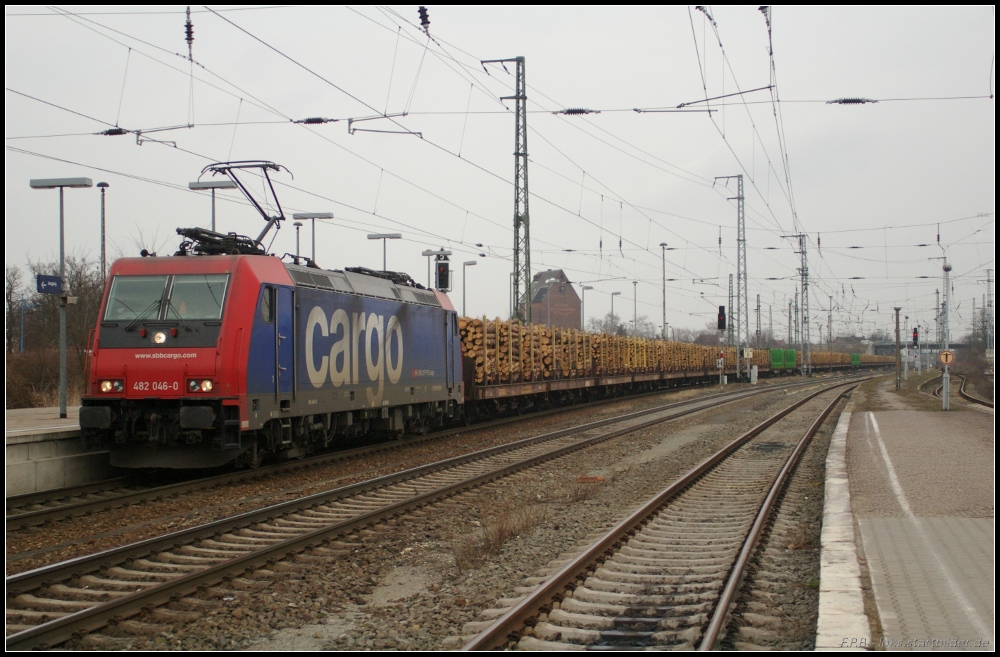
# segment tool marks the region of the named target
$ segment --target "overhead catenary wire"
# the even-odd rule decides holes
[[[581,186],[580,196],[581,200],[580,204],[582,205],[582,198],[584,191],[583,187]],[[625,237],[629,237],[628,231],[623,230],[622,231],[620,227],[619,235],[623,232],[625,233]],[[628,251],[624,252],[620,249],[618,249],[623,258]],[[623,201],[618,198],[620,204],[623,203],[627,204],[628,202],[627,200]],[[586,175],[583,175],[582,178],[583,181],[587,181]],[[573,213],[578,215],[582,213],[579,208],[576,213]],[[380,177],[383,171],[386,171],[382,168],[380,168]],[[600,171],[594,173],[600,178]],[[648,249],[638,249],[641,250],[645,250],[648,254]],[[466,120],[468,116],[468,112],[466,112]],[[644,266],[648,266],[648,260]],[[240,125],[245,125],[241,121]],[[471,98],[471,90],[470,92],[470,100]],[[635,241],[641,242],[641,240],[637,240]],[[459,148],[460,153],[462,148]],[[660,212],[655,210],[654,210],[654,212]],[[747,166],[752,166],[751,164]],[[611,196],[609,194],[609,199]],[[621,210],[621,205],[620,208]]]

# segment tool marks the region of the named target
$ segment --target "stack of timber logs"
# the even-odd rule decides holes
[[[699,372],[710,373],[716,369],[716,359],[720,351],[724,353],[727,367],[735,367],[736,350],[649,339],[590,333],[572,329],[558,328],[483,317],[479,318],[458,318],[463,356],[475,361],[475,384],[486,385],[596,376],[611,376],[663,372]]]
[[[737,351],[736,347],[708,346],[632,337],[607,335],[541,325],[526,325],[514,320],[481,318],[458,318],[463,356],[472,359],[475,365],[475,384],[489,385],[599,376],[603,377],[661,372],[681,372],[693,374],[710,375],[718,372],[717,361],[721,354],[726,370],[736,369]],[[850,355],[813,352],[813,364],[825,366],[850,364]],[[769,349],[756,348],[749,362],[765,372],[770,368]],[[891,361],[891,357],[862,356],[862,364]]]

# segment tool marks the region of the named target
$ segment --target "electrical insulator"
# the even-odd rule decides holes
[[[726,317],[725,306],[719,306],[718,319],[718,330],[724,330],[727,328],[726,323]]]
[[[428,15],[428,11],[425,6],[419,6],[418,11],[422,28],[425,30],[429,29],[430,22]]]

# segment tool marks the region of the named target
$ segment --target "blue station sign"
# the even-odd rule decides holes
[[[45,275],[36,275],[37,293],[48,294],[61,294],[61,279],[59,276]]]

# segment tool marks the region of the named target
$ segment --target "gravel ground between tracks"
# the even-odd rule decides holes
[[[811,441],[791,477],[766,537],[758,549],[743,585],[725,638],[721,644],[723,649],[754,650],[814,650],[819,604],[819,582],[822,521],[824,501],[826,457],[839,413],[844,405],[843,401]]]
[[[316,555],[256,573],[240,586],[260,588],[255,593],[240,595],[227,590],[206,592],[203,612],[198,619],[181,625],[159,624],[156,611],[144,615],[125,631],[141,630],[145,636],[124,638],[109,646],[108,639],[90,637],[69,647],[115,647],[137,649],[255,649],[259,650],[350,649],[453,649],[464,624],[503,597],[513,596],[525,577],[532,576],[563,552],[575,550],[583,539],[607,527],[722,445],[767,416],[789,396],[780,392],[726,406],[706,415],[676,421],[629,435],[460,495],[403,518],[347,538],[340,555],[321,560]],[[493,552],[469,548],[484,545],[482,537],[504,520],[527,509],[528,525]],[[579,484],[580,477],[605,477],[602,483]]]
[[[6,532],[6,575],[10,575],[46,565],[191,527],[309,494],[338,487],[458,455],[567,427],[717,392],[713,387],[680,390],[634,399],[624,399],[600,406],[537,418],[525,414],[523,421],[491,429],[472,429],[460,435],[416,445],[399,442],[400,449],[385,451],[366,457],[295,472],[271,475],[255,480],[204,490],[58,522],[54,524]]]

